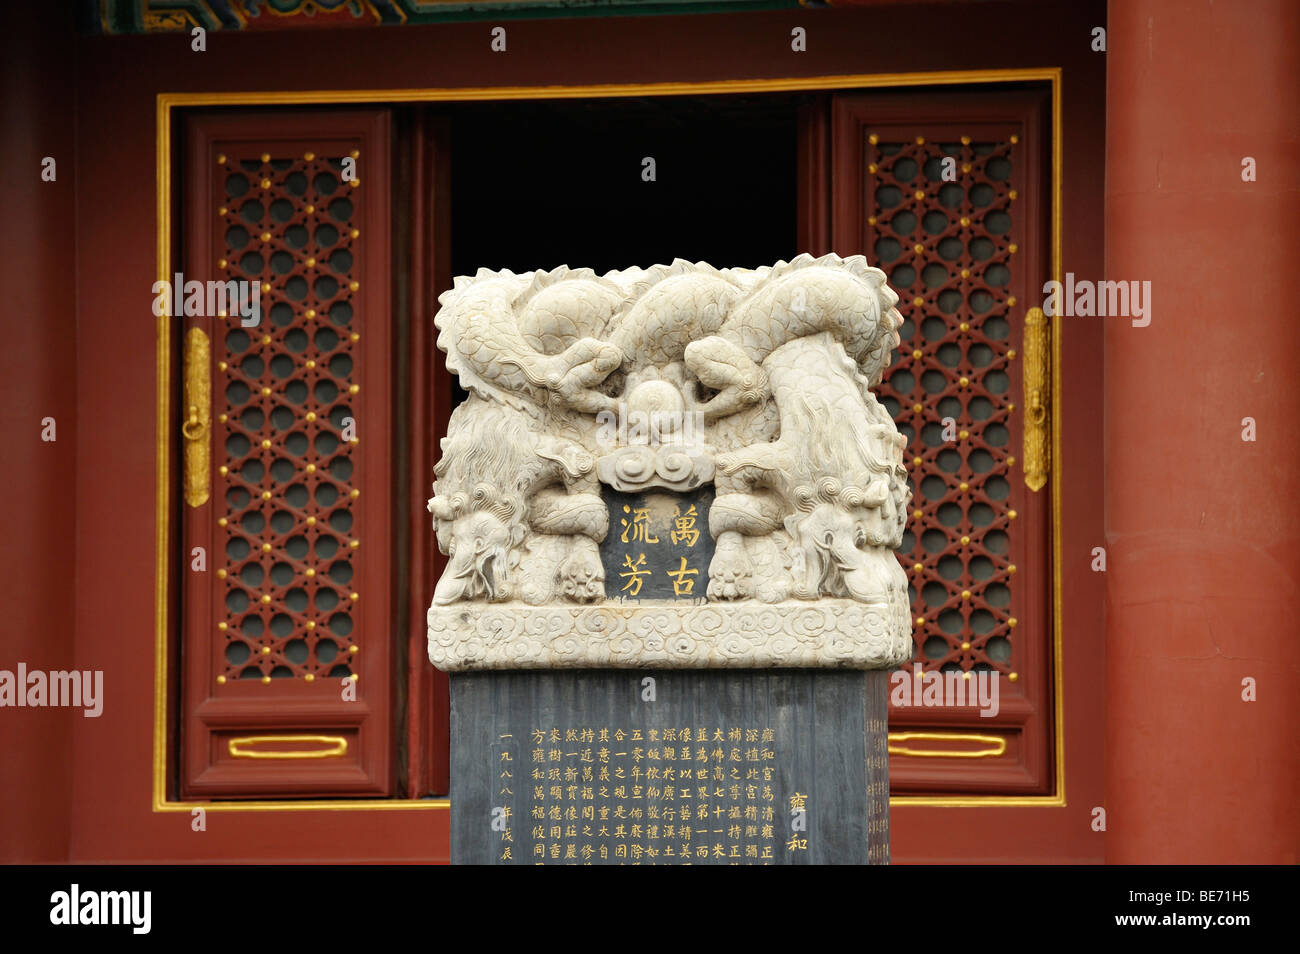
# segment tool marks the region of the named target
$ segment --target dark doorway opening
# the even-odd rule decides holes
[[[525,271],[566,265],[603,271],[689,259],[724,267],[758,267],[797,255],[796,112],[800,97],[771,95],[503,102],[459,105],[451,109],[452,275],[472,275],[481,267]],[[648,158],[653,160],[654,181],[645,179]]]

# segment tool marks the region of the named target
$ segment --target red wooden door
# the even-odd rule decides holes
[[[183,418],[185,550],[195,561],[183,579],[182,794],[186,796],[389,794],[392,789],[392,498],[389,117],[385,110],[207,115],[192,117],[186,129],[184,275],[187,281],[259,283],[260,313],[204,303],[186,316]]]
[[[1052,569],[1049,557],[1050,511],[1039,459],[1025,460],[1026,418],[1021,392],[1025,319],[1049,270],[1047,96],[1045,92],[949,93],[941,95],[846,94],[833,99],[833,236],[839,254],[861,253],[888,274],[906,318],[900,351],[879,390],[907,440],[914,498],[900,559],[909,573],[917,651],[908,679],[896,679],[891,702],[891,786],[895,793],[1045,794],[1052,792]]]

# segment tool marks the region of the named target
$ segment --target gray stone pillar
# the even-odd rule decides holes
[[[564,268],[521,275],[481,271],[441,297],[438,344],[471,397],[453,413],[429,507],[448,563],[428,613],[430,660],[452,674],[452,861],[459,863],[886,863],[888,859],[887,673],[913,654],[906,578],[892,551],[900,545],[908,500],[902,438],[867,386],[878,383],[898,337],[897,297],[864,259],[832,256],[749,270],[685,263],[607,273]]]

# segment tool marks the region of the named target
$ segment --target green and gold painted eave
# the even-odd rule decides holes
[[[193,29],[259,31],[289,29],[416,25],[463,21],[577,17],[667,15],[750,11],[798,7],[801,0],[82,0],[81,26],[85,32],[109,35],[188,32]]]

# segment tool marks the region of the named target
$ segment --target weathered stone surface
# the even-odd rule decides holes
[[[899,433],[868,387],[878,382],[898,340],[897,296],[863,257],[801,256],[766,269],[721,269],[687,262],[607,273],[565,267],[520,275],[482,270],[441,296],[438,343],[470,396],[452,415],[429,507],[447,563],[428,615],[430,659],[448,669],[615,665],[894,666],[911,656],[907,579],[892,551],[901,544],[909,495]],[[673,500],[707,499],[698,527],[709,539],[691,553],[614,548],[611,537],[622,533],[622,506],[658,512]],[[612,516],[605,497],[629,494]]]
[[[897,606],[875,606],[844,599],[825,599],[814,602],[764,604],[754,601],[693,604],[668,600],[618,605],[529,607],[521,604],[463,604],[429,611],[428,652],[433,665],[448,672],[494,669],[679,667],[684,668],[891,668],[912,657],[911,634],[899,635],[908,620],[899,620]]]
[[[452,675],[451,855],[453,863],[841,863],[888,863],[888,760],[886,752],[887,673],[881,672],[742,671],[728,672],[657,670],[638,673],[601,671],[476,673]]]

